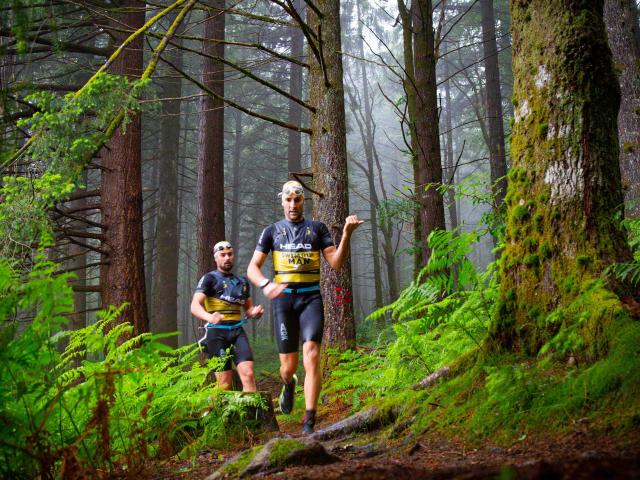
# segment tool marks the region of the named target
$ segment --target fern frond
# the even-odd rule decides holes
[[[634,262],[618,263],[612,264],[605,269],[604,273],[605,277],[611,275],[623,282],[636,286],[640,285],[640,261],[632,261]]]

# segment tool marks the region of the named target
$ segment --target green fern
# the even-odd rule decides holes
[[[603,273],[604,277],[612,276],[623,282],[636,287],[640,284],[640,219],[625,219],[622,224],[627,233],[628,242],[633,254],[633,260],[629,262],[615,263],[608,266]]]
[[[391,304],[376,310],[369,315],[368,319],[375,320],[383,317],[390,311],[395,319],[399,321],[422,317],[429,313],[429,306],[456,291],[474,287],[479,280],[472,262],[466,257],[480,237],[482,232],[475,231],[465,232],[457,229],[450,231],[444,231],[440,230],[432,232],[428,240],[432,253],[427,265],[422,269],[417,278],[402,292],[397,300]]]
[[[100,314],[98,322],[73,332],[64,331],[68,314],[73,311],[73,293],[68,284],[69,276],[55,276],[58,266],[40,257],[27,278],[20,278],[6,261],[0,261],[0,380],[0,416],[4,424],[0,432],[0,478],[53,477],[63,469],[73,468],[76,474],[91,478],[113,474],[124,467],[134,477],[151,458],[183,452],[196,452],[198,448],[224,439],[234,432],[242,432],[256,420],[246,413],[265,406],[260,396],[227,394],[211,388],[206,381],[212,369],[219,367],[222,360],[215,358],[201,364],[197,345],[172,350],[160,341],[165,335],[144,334],[133,338],[131,325],[118,323],[119,308],[110,308]],[[23,312],[30,312],[33,321],[23,327],[17,323]],[[61,342],[67,342],[66,348],[60,349]]]

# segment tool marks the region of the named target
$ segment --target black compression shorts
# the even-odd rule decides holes
[[[201,343],[209,358],[217,357],[227,359],[223,367],[218,369],[218,371],[226,371],[231,370],[231,364],[232,360],[237,365],[244,361],[253,361],[252,353],[247,335],[242,327],[232,329],[212,328],[207,328],[206,337]],[[230,354],[226,355],[229,348]]]
[[[323,334],[324,319],[322,298],[319,292],[309,292],[307,293],[297,293],[285,294],[273,300],[274,304],[274,313],[275,331],[279,353],[289,353],[298,352],[298,347],[300,335],[303,342],[310,341],[321,343]]]

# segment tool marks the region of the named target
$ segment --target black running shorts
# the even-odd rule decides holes
[[[244,361],[253,361],[252,353],[247,335],[242,327],[232,329],[212,328],[207,328],[206,338],[201,343],[210,358],[217,357],[227,359],[223,367],[218,369],[218,371],[226,371],[231,370],[231,364],[232,360],[237,365]],[[230,354],[226,355],[229,348]]]
[[[310,340],[321,344],[323,333],[324,320],[323,309],[323,303],[320,292],[316,292],[284,294],[274,300],[274,313],[275,331],[279,353],[289,353],[298,352],[299,340],[301,336],[303,343]]]

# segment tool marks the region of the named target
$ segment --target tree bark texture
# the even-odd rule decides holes
[[[498,61],[498,54],[495,31],[495,19],[493,5],[493,0],[480,0],[485,75],[486,83],[485,87],[486,99],[486,114],[488,118],[488,124],[491,184],[495,205],[499,211],[503,205],[506,192],[507,175],[503,121],[502,100],[500,82],[500,75]]]
[[[328,226],[337,245],[340,241],[345,220],[349,212],[347,163],[343,76],[341,52],[340,0],[321,0],[314,3],[322,14],[322,19],[312,9],[308,9],[308,24],[322,39],[322,66],[312,51],[309,55],[310,70],[309,77],[309,91],[310,103],[317,109],[311,116],[311,148],[314,189],[324,195],[314,197],[314,217]],[[325,323],[323,342],[325,346],[344,350],[355,346],[355,321],[354,317],[351,276],[351,262],[349,257],[339,272],[334,271],[323,260],[321,271],[321,288],[324,301]]]
[[[628,259],[630,254],[616,216],[621,211],[622,195],[618,161],[616,120],[619,102],[619,92],[603,22],[602,2],[576,2],[569,0],[511,1],[512,18],[515,122],[512,135],[511,154],[513,166],[509,174],[506,246],[500,266],[501,281],[497,320],[492,327],[492,334],[504,348],[529,352],[536,352],[551,327],[544,319],[548,312],[573,300],[582,289],[610,263]]]
[[[70,258],[65,267],[71,269],[74,273],[75,277],[70,283],[72,286],[85,287],[87,283],[87,273],[86,269],[88,253],[85,248],[70,242],[67,252]],[[74,314],[70,316],[70,320],[68,325],[70,330],[77,330],[86,326],[86,317],[87,303],[86,292],[78,291],[74,291]],[[86,197],[68,203],[70,208],[81,208],[86,207],[87,203]],[[86,225],[78,221],[72,222],[72,228],[76,229],[81,231]],[[86,185],[86,172],[84,175],[84,182]]]
[[[457,209],[454,185],[455,173],[453,139],[452,110],[452,106],[450,84],[451,83],[449,78],[450,74],[449,62],[445,62],[444,75],[446,79],[444,83],[445,91],[445,118],[446,140],[446,149],[445,156],[446,172],[444,181],[448,183],[450,187],[447,191],[447,204],[450,220],[450,227],[452,231],[458,226],[457,215]]]
[[[235,252],[236,258],[239,259],[240,249],[240,232],[241,220],[240,216],[241,186],[241,171],[240,164],[243,138],[242,133],[242,111],[234,110],[235,127],[234,132],[235,134],[233,156],[233,166],[232,171],[233,179],[232,183],[233,187],[232,192],[231,219],[231,231],[230,240]]]
[[[119,306],[127,301],[129,305],[117,321],[132,323],[135,335],[148,331],[148,321],[145,288],[144,265],[141,167],[141,124],[139,115],[134,115],[124,132],[119,128],[100,154],[103,168],[101,181],[102,223],[106,226],[103,247],[106,251],[108,264],[101,268],[102,306]],[[125,49],[112,65],[109,73],[129,76],[131,80],[141,77],[143,62],[143,38],[141,35]],[[119,28],[113,31],[118,44],[125,40],[131,32],[141,27],[145,20],[144,5],[134,0],[122,1],[123,13],[117,15],[115,22]]]
[[[167,72],[161,83],[162,95],[165,99],[162,103],[162,113],[158,180],[156,232],[155,231],[156,246],[155,269],[151,325],[154,333],[174,332],[178,329],[177,319],[179,234],[178,205],[178,171],[180,136],[180,119],[181,103],[179,99],[182,91],[180,77],[174,76]],[[170,61],[182,69],[182,50],[176,49],[166,54],[171,56]],[[167,344],[177,348],[178,336],[163,339]]]
[[[436,188],[442,184],[442,167],[441,163],[436,78],[436,62],[434,46],[434,34],[432,24],[432,0],[416,0],[411,8],[413,31],[414,81],[412,85],[415,90],[415,109],[416,115],[412,122],[415,126],[415,134],[417,141],[416,162],[417,166],[416,193],[420,218],[419,231],[420,251],[419,268],[424,267],[428,262],[431,252],[427,242],[429,234],[436,229],[446,229],[445,222],[443,195]]]
[[[378,309],[383,306],[383,299],[380,256],[378,217],[377,210],[379,202],[375,184],[374,161],[374,155],[375,141],[372,123],[373,119],[367,74],[367,70],[364,52],[364,44],[362,26],[363,20],[361,15],[360,4],[356,3],[358,30],[358,53],[361,59],[360,66],[362,85],[360,96],[364,109],[364,115],[363,122],[358,122],[363,143],[367,169],[367,178],[369,193],[369,208],[371,228],[372,248],[372,255],[374,274],[375,305]],[[380,328],[385,320],[381,319]]]
[[[414,188],[414,193],[417,199],[419,188],[417,154],[419,148],[417,139],[417,135],[415,126],[416,112],[416,98],[413,38],[413,26],[412,15],[410,11],[403,0],[397,0],[398,8],[402,26],[403,42],[404,72],[403,87],[406,96],[408,121],[410,139],[409,144],[411,152],[411,163],[413,172]],[[421,269],[422,258],[421,243],[421,224],[420,209],[416,200],[413,229],[414,235],[414,276],[417,276]]]
[[[288,128],[288,146],[287,151],[289,172],[301,172],[301,133]],[[302,98],[303,67],[294,63],[290,63],[289,93],[298,98]],[[303,60],[304,36],[301,29],[294,25],[290,27],[291,41],[291,57],[298,59]],[[302,125],[302,106],[293,100],[289,100],[289,106],[288,123],[294,125]],[[295,0],[294,5],[298,13],[304,18],[304,0]]]
[[[620,85],[622,100],[618,116],[618,129],[620,152],[620,164],[623,186],[625,193],[626,213],[628,217],[640,218],[640,49],[637,11],[633,0],[605,0],[604,15],[608,36],[609,45],[612,51]]]
[[[225,239],[224,200],[224,105],[222,101],[209,96],[203,96],[200,104],[197,176],[197,271],[198,277],[215,268],[212,249],[215,243]],[[206,39],[224,39],[225,29],[224,0],[207,0],[206,5],[210,7],[204,26]],[[203,84],[222,97],[224,93],[224,64],[207,57],[203,57],[202,67],[203,71]],[[208,41],[203,44],[203,52],[211,56],[224,57],[224,44]]]

